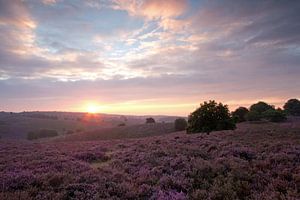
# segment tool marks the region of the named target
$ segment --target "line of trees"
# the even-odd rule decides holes
[[[261,121],[261,120],[273,122],[282,122],[287,120],[287,115],[300,116],[300,101],[297,99],[290,99],[285,103],[283,107],[285,109],[278,108],[265,102],[260,101],[250,106],[250,108],[242,107],[237,108],[234,112],[230,113],[227,105],[223,105],[222,103],[218,103],[213,100],[200,104],[200,107],[198,108],[188,116],[188,120],[186,128],[187,133],[191,133],[204,132],[208,134],[212,131],[219,130],[232,130],[236,128],[236,123],[247,121]],[[184,123],[181,121],[175,121],[175,127],[179,126],[179,122]],[[182,127],[179,129],[182,130]]]
[[[251,105],[249,109],[242,107],[237,108],[233,113],[232,111],[232,117],[234,118],[235,122],[252,121],[258,121],[265,120],[273,122],[282,122],[286,120],[287,119],[287,115],[296,116],[300,116],[300,101],[297,99],[290,99],[283,106],[284,110],[280,108],[275,109],[275,106],[267,104],[267,103],[261,101],[255,104]]]

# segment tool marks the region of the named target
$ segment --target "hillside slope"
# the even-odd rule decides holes
[[[240,124],[236,131],[228,131],[214,132],[209,135],[203,134],[188,135],[182,132],[174,134],[137,139],[115,140],[108,140],[89,142],[48,142],[44,143],[16,142],[0,141],[0,199],[178,199],[300,199],[300,122],[280,124]]]
[[[110,128],[105,128],[93,131],[87,132],[82,132],[69,135],[66,135],[59,138],[55,139],[55,141],[91,141],[98,140],[117,139],[132,138],[136,138],[154,136],[167,134],[175,131],[173,123],[154,123],[152,124],[141,124],[137,125],[125,126]]]

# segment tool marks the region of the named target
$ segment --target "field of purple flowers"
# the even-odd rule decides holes
[[[199,134],[188,135],[182,132],[161,136],[138,139],[74,142],[35,142],[0,141],[0,199],[175,199],[273,199],[300,199],[300,122],[289,123],[277,124],[268,123],[262,124],[240,124],[236,131],[229,131],[213,132],[209,135]]]

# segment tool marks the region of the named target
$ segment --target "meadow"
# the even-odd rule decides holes
[[[130,139],[100,140],[86,141],[33,141],[0,140],[0,199],[178,199],[267,199],[300,199],[300,120],[295,118],[283,123],[274,123],[266,122],[254,123],[246,122],[238,124],[237,130],[212,132],[208,135],[203,133],[189,135],[184,132],[178,132],[158,136]]]

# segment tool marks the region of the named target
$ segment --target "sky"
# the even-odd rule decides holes
[[[228,105],[231,110],[239,106],[248,106],[260,100],[281,107],[289,98],[300,98],[300,1],[268,0],[262,1],[250,0],[163,0],[0,0],[0,110],[17,112],[26,111],[86,111],[91,108],[103,113],[136,114],[158,114],[186,116],[199,106],[201,102],[213,99]]]

